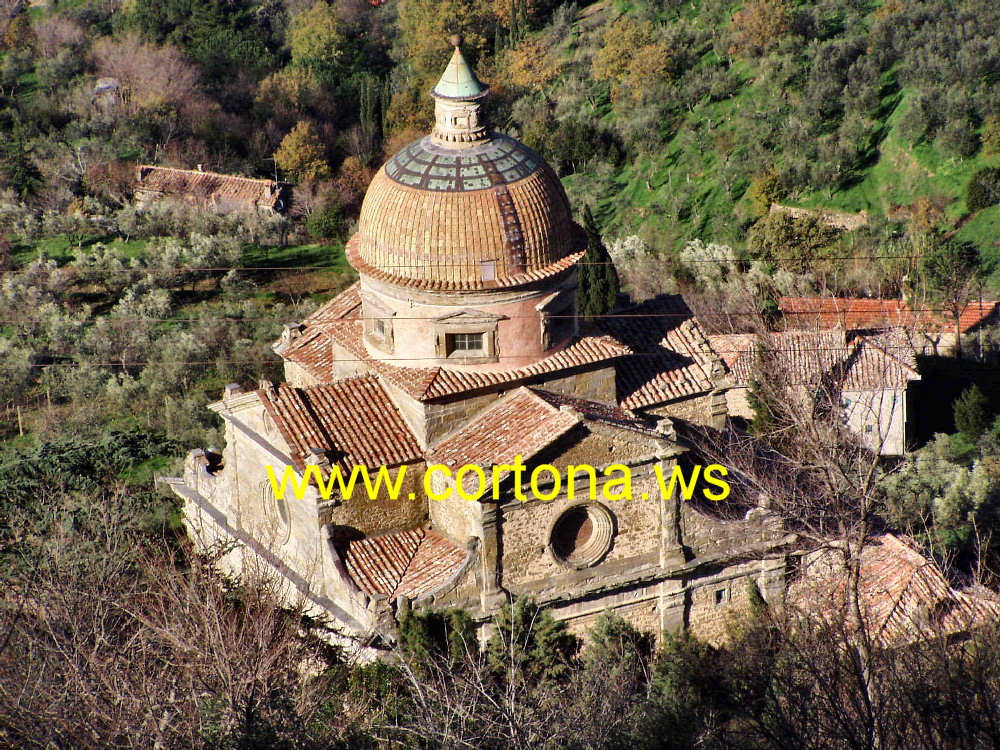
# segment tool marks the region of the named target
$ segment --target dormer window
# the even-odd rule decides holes
[[[497,348],[497,323],[503,316],[472,310],[463,310],[434,319],[436,342],[435,348],[437,357],[467,364],[496,361],[498,357]]]

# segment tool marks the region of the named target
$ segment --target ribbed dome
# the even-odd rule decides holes
[[[473,289],[515,286],[561,271],[572,262],[575,251],[583,249],[564,190],[556,176],[538,154],[517,141],[498,133],[484,143],[460,150],[439,146],[428,136],[404,148],[377,172],[364,199],[357,234],[348,245],[348,257],[359,270],[400,283],[430,288]]]

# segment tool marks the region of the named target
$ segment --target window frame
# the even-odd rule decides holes
[[[435,333],[435,354],[438,359],[464,364],[488,363],[498,361],[499,357],[497,342],[497,333],[498,323],[504,316],[473,310],[463,310],[434,319]],[[482,346],[479,350],[457,349],[451,345],[455,334],[476,334],[481,336]]]
[[[363,329],[365,340],[379,350],[389,354],[394,352],[394,325],[393,320],[396,312],[369,295],[362,295],[362,307]],[[380,324],[384,330],[377,330]]]

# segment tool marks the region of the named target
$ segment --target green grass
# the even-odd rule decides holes
[[[127,241],[117,237],[113,238],[89,236],[82,239],[65,235],[58,235],[27,243],[19,243],[14,246],[13,255],[15,264],[21,266],[38,259],[42,255],[48,259],[54,260],[61,266],[73,261],[77,246],[90,247],[97,243],[102,242],[119,250],[126,258],[138,258],[144,255],[147,241],[142,239],[131,239]]]
[[[313,244],[293,245],[282,247],[264,247],[252,245],[245,248],[242,263],[249,267],[274,268],[287,268],[308,266],[345,272],[351,270],[344,253],[344,247],[342,243],[334,245]]]

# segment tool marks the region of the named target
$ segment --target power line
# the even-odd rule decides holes
[[[692,259],[683,261],[680,265],[695,264],[727,264],[736,265],[757,262],[771,263],[790,262],[818,262],[830,260],[911,260],[922,259],[924,255],[854,255],[820,256],[807,260],[799,256],[780,257],[765,259],[742,258],[728,259]],[[198,271],[208,272],[235,271],[283,271],[288,270],[344,272],[348,270],[325,265],[241,266],[153,266],[131,268],[123,266],[122,270],[147,271],[159,270]],[[471,263],[434,263],[377,265],[376,270],[459,268],[479,269],[479,262]],[[573,265],[579,266],[584,265],[598,266],[615,265],[613,261],[580,261]]]
[[[193,360],[153,360],[128,362],[123,366],[134,367],[181,365],[256,364],[279,364],[285,359],[271,359],[253,358],[236,360],[221,359]],[[847,345],[842,347],[818,347],[766,348],[769,353],[779,355],[789,353],[850,353],[854,351],[854,347]],[[425,362],[436,359],[431,357],[397,357],[375,358],[356,357],[335,359],[339,363],[368,363]],[[37,368],[86,366],[122,368],[122,361],[106,362],[74,361],[70,362],[34,363],[29,366]],[[660,352],[635,352],[610,355],[601,361],[631,357],[665,357],[683,355],[683,351],[665,348]],[[892,345],[873,342],[874,346],[884,351],[901,351],[912,352],[914,348],[904,345]],[[754,347],[734,349],[717,349],[713,347],[712,351],[717,354],[748,354],[754,351]],[[525,359],[521,356],[501,355],[494,360]],[[440,363],[416,368],[421,369],[441,368]],[[529,366],[546,359],[542,359],[524,366]],[[465,371],[470,373],[491,371]],[[548,356],[556,356],[558,351]]]
[[[887,307],[877,311],[865,311],[865,315],[885,314],[888,320],[873,322],[873,327],[888,325],[895,327],[904,326],[902,321],[893,326],[890,318],[911,319],[927,313],[953,313],[952,308],[925,306],[900,310]],[[204,316],[190,317],[120,316],[109,314],[91,320],[104,319],[121,322],[198,322],[211,319],[213,313],[209,312]],[[626,319],[679,318],[684,319],[698,317],[692,312],[677,311],[653,313],[610,313],[593,315],[589,319]],[[360,316],[330,319],[317,322],[312,325],[350,324],[370,320],[431,320],[425,316],[404,316],[396,314],[391,316]],[[781,317],[840,318],[858,314],[845,310],[802,311],[780,311]],[[215,320],[234,321],[278,320],[275,315],[215,315]],[[20,317],[0,320],[0,324],[12,325],[43,324],[49,319]],[[725,315],[736,316],[761,314],[761,309],[725,311]],[[533,315],[509,315],[502,318],[506,320],[527,319],[536,320],[541,316]],[[550,314],[545,317],[552,319],[570,319],[582,316],[567,314]],[[986,301],[982,304],[983,308],[993,303]],[[976,306],[977,301],[966,306]],[[821,299],[839,299],[835,298],[816,298]],[[811,330],[807,329],[789,329],[794,330]]]

